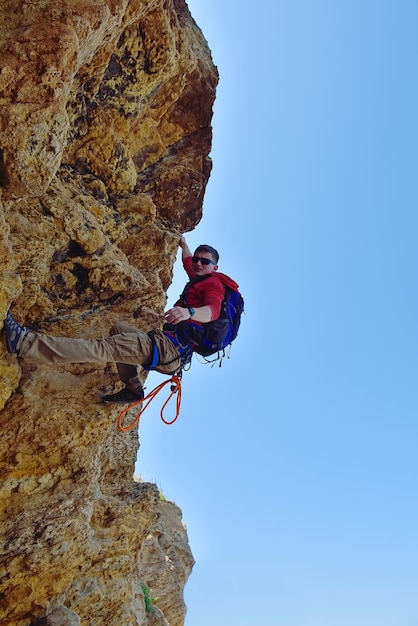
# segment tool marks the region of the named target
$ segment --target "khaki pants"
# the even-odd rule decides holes
[[[153,344],[147,333],[119,322],[110,329],[110,336],[97,339],[91,339],[59,337],[29,332],[21,345],[18,356],[26,360],[40,361],[53,364],[96,362],[104,363],[111,362],[116,363],[120,378],[131,391],[138,393],[142,389],[139,366],[151,364],[153,352]],[[160,357],[160,362],[155,369],[164,374],[172,374],[179,368],[181,361],[179,351],[161,330],[155,330],[154,337]]]

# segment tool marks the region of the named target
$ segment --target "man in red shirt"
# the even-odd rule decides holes
[[[206,245],[198,246],[193,257],[185,239],[182,235],[179,244],[182,250],[183,265],[191,281],[184,301],[181,299],[165,313],[165,323],[162,330],[156,329],[148,333],[123,323],[117,323],[111,328],[109,336],[95,339],[56,337],[33,332],[18,323],[9,311],[4,323],[8,351],[24,359],[52,363],[115,362],[121,380],[126,386],[118,392],[101,397],[103,402],[129,403],[141,400],[144,396],[140,373],[140,365],[145,369],[154,369],[164,374],[172,374],[176,372],[191,359],[193,351],[193,337],[201,324],[217,319],[220,314],[224,293],[224,285],[237,289],[238,285],[227,276],[217,271],[219,255],[215,249]]]
[[[197,281],[192,284],[187,294],[187,305],[180,300],[176,302],[173,308],[168,310],[165,315],[166,322],[170,324],[177,324],[191,319],[195,322],[205,323],[219,318],[222,301],[224,296],[224,289],[221,278],[217,274],[219,255],[215,249],[207,245],[202,245],[197,248],[193,257],[183,235],[179,242],[182,249],[183,265],[190,279],[206,277],[204,281]],[[207,274],[212,276],[206,278]]]

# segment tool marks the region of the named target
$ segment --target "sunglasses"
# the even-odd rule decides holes
[[[210,259],[197,256],[193,256],[192,258],[192,262],[195,264],[199,262],[200,261],[202,265],[207,265],[211,264],[215,265],[216,263]]]

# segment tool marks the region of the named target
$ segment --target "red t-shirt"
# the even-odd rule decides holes
[[[187,292],[186,300],[188,305],[194,308],[205,306],[210,306],[212,314],[211,321],[216,319],[220,316],[222,302],[224,297],[224,287],[228,286],[238,291],[238,284],[226,275],[219,272],[213,272],[206,278],[200,281],[198,280],[191,285]],[[189,277],[194,278],[192,266],[192,257],[190,256],[183,259],[183,265]],[[181,300],[176,302],[175,306],[184,306]]]

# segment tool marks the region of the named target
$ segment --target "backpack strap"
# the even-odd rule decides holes
[[[186,300],[187,296],[187,294],[191,286],[196,283],[206,279],[212,276],[212,274],[206,274],[206,275],[194,277],[187,282],[182,292],[179,297],[180,300],[185,307],[188,308],[188,305]]]

